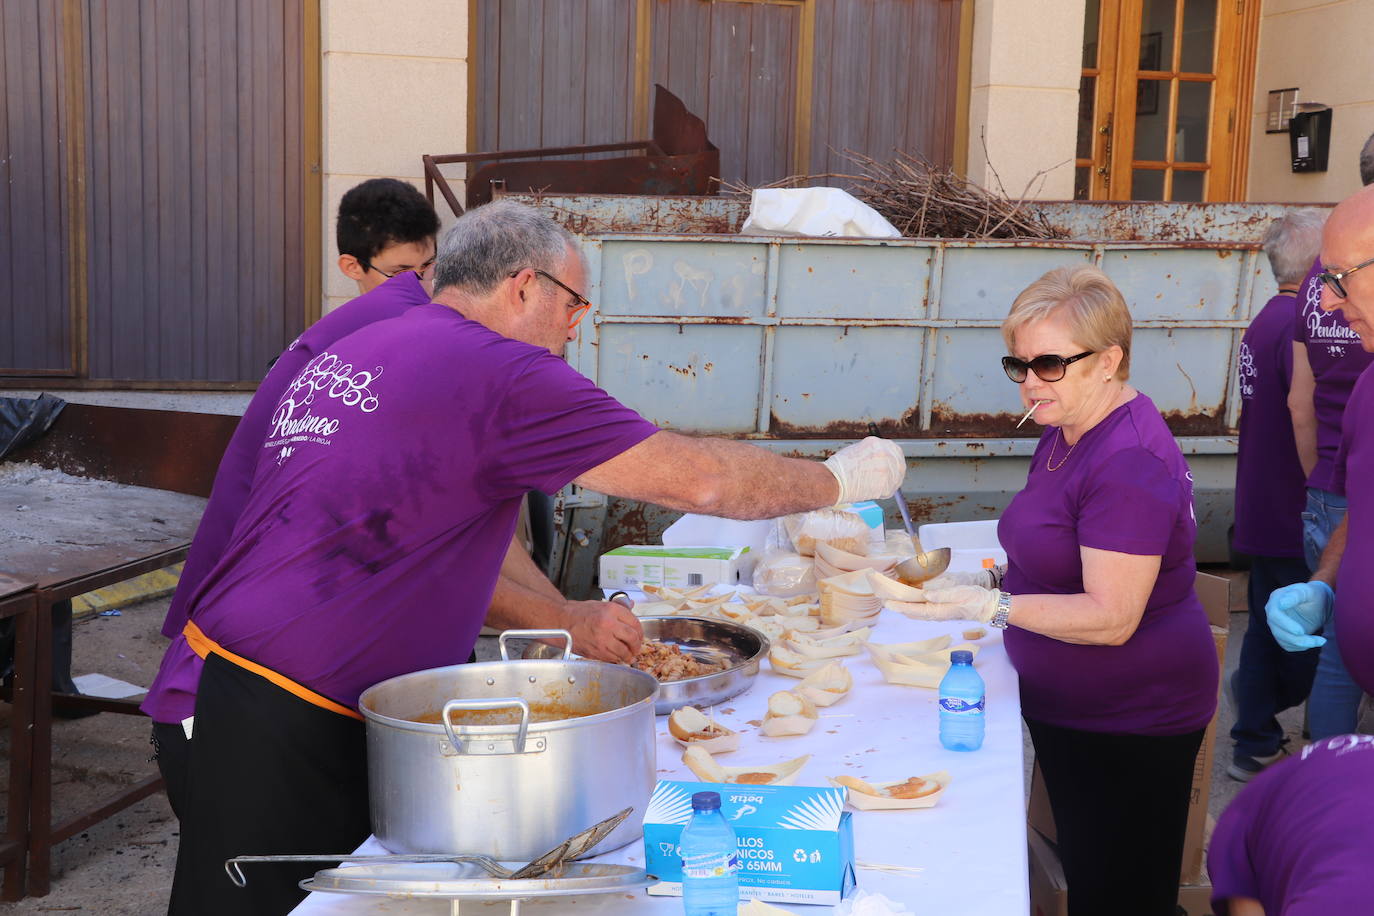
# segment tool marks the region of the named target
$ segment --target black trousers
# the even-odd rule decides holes
[[[246,888],[234,887],[223,868],[226,859],[240,855],[351,853],[370,833],[364,723],[316,706],[213,654],[205,662],[197,694],[185,809],[181,814],[181,836],[169,914],[176,916],[270,916],[289,913],[306,895],[296,884],[328,863],[245,865]]]
[[[1113,735],[1062,728],[1026,719],[1044,779],[1057,830],[1058,848],[1068,887],[1069,916],[1175,916],[1193,772],[1204,729],[1178,736]]]
[[[184,819],[188,802],[188,786],[190,763],[190,743],[181,724],[173,725],[153,722],[151,741],[154,748],[154,757],[164,781],[166,793],[171,807],[178,820]]]

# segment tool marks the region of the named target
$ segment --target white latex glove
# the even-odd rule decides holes
[[[997,609],[999,591],[974,585],[956,585],[952,587],[931,588],[932,583],[922,586],[927,603],[925,610],[910,614],[921,619],[936,620],[968,620],[986,623],[991,621]]]
[[[995,579],[992,570],[976,570],[974,571],[964,571],[948,572],[934,578],[922,584],[922,588],[928,590],[937,590],[950,589],[962,586],[975,586],[985,589],[993,588],[1000,583],[1000,579]]]
[[[906,469],[905,458],[900,448],[894,442],[876,437],[869,437],[842,449],[823,462],[835,477],[839,485],[839,495],[836,505],[891,497],[904,480]]]

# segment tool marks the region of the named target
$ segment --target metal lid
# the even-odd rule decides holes
[[[397,863],[324,869],[299,884],[306,891],[378,896],[402,895],[419,898],[491,901],[613,893],[647,887],[652,881],[643,868],[604,863],[567,863],[561,876],[519,880],[493,878],[474,863]]]

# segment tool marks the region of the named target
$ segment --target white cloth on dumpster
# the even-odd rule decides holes
[[[760,235],[883,238],[899,238],[901,233],[871,207],[838,188],[821,187],[793,189],[767,188],[753,190],[750,212],[740,230],[741,234]]]

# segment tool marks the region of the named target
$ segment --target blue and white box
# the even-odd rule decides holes
[[[856,886],[851,815],[844,810],[847,789],[835,788],[718,784],[659,780],[652,795],[643,821],[647,871],[660,881],[647,889],[650,895],[681,896],[682,868],[678,845],[681,833],[692,814],[691,795],[702,790],[720,793],[722,813],[736,833],[740,861],[739,882],[741,899],[834,906]]]

